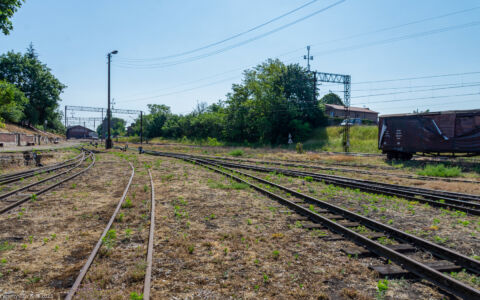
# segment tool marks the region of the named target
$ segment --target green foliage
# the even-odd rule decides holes
[[[280,254],[278,250],[274,250],[272,253],[272,257],[275,259],[278,259]]]
[[[137,294],[136,292],[132,292],[130,295],[130,300],[142,300],[143,298],[143,293]]]
[[[120,206],[123,208],[129,208],[133,207],[133,204],[130,198],[127,196],[124,203]]]
[[[304,153],[303,144],[299,142],[299,143],[296,144],[296,152],[300,154]]]
[[[308,140],[304,142],[304,149],[313,149],[327,151],[343,152],[343,147],[342,140],[344,127],[340,126],[331,126],[324,128],[325,127],[316,128]],[[350,149],[352,152],[375,153],[379,153],[377,137],[378,137],[378,126],[352,126],[350,129]]]
[[[7,251],[12,249],[16,246],[10,244],[6,241],[0,244],[0,252],[5,251]]]
[[[385,293],[386,293],[389,287],[388,286],[389,283],[387,279],[383,279],[385,280],[379,280],[379,282],[377,284],[377,299],[382,299],[385,297]]]
[[[325,95],[319,100],[320,104],[331,104],[344,106],[344,104],[340,97],[336,94],[332,92],[329,93]]]
[[[447,167],[443,164],[438,164],[436,165],[426,165],[423,170],[417,172],[417,174],[423,176],[444,177],[456,177],[460,176],[462,171],[460,167]]]
[[[126,134],[126,129],[125,131],[126,125],[126,121],[120,118],[116,117],[112,117],[111,120],[111,133],[112,137],[121,136],[122,136]],[[107,134],[107,123],[108,121],[106,116],[105,118],[101,124],[97,127],[97,134],[101,137],[103,132],[106,136]]]
[[[14,85],[0,79],[0,121],[7,121],[15,123],[20,122],[24,117],[23,111],[25,106],[28,102],[28,100],[25,96],[25,94],[21,91]]]
[[[243,156],[244,154],[243,150],[239,149],[236,149],[234,150],[230,152],[229,151],[229,155],[236,157]]]
[[[24,1],[25,0],[1,0],[0,3],[0,29],[3,33],[4,35],[8,35],[13,28],[13,26],[11,20],[10,20],[16,11],[20,8]]]
[[[111,249],[115,244],[116,236],[116,231],[112,229],[110,229],[102,239],[103,244],[105,245],[107,249]]]
[[[292,134],[295,141],[302,141],[308,138],[313,128],[326,123],[326,119],[314,96],[313,75],[297,64],[286,65],[278,60],[269,60],[251,69],[245,71],[243,83],[233,85],[231,93],[227,94],[226,100],[209,105],[200,102],[191,114],[177,115],[171,113],[170,108],[164,105],[148,105],[150,113],[143,118],[145,134],[148,138],[161,137],[183,141],[206,141],[209,146],[218,146],[222,141],[245,144],[278,144],[287,143],[288,133]],[[132,126],[132,135],[140,135],[140,118]]]
[[[38,59],[38,56],[31,43],[25,54],[18,53],[11,51],[0,56],[0,79],[15,85],[19,90],[23,92],[28,100],[24,108],[23,112],[28,123],[35,126],[40,126],[44,129],[51,129],[58,131],[64,130],[61,119],[62,114],[59,110],[60,95],[66,87],[52,74],[50,69]],[[46,121],[46,128],[44,126]]]

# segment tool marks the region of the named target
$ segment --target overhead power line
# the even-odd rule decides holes
[[[247,30],[210,44],[180,53],[160,57],[152,58],[147,58],[143,59],[139,58],[124,58],[121,60],[128,61],[138,62],[141,61],[151,61],[162,60],[176,57],[183,56],[203,50],[216,46],[239,37],[251,32],[252,32],[272,23],[292,14],[318,1],[319,0],[313,0],[283,14],[251,28]]]
[[[237,76],[233,76],[235,77],[228,78],[210,83],[208,84],[198,86],[174,92],[162,94],[146,97],[128,99],[120,101],[118,101],[118,103],[131,102],[136,101],[134,102],[139,102],[147,100],[155,99],[167,96],[174,95],[194,90],[214,85],[228,81],[239,77]]]
[[[428,79],[446,77],[451,77],[460,76],[471,75],[480,74],[480,71],[473,71],[471,72],[455,73],[436,75],[432,75],[413,77],[401,78],[391,79],[379,80],[375,80],[359,82],[351,83],[354,84],[363,84],[380,83],[387,82],[402,81],[413,80]]]
[[[430,17],[422,19],[401,24],[396,25],[375,30],[357,34],[352,35],[345,37],[313,44],[311,45],[316,46],[336,42],[347,40],[360,37],[377,33],[383,32],[400,28],[408,26],[422,23],[443,18],[449,17],[454,15],[461,14],[469,12],[480,9],[480,6],[476,6],[471,8],[460,10],[445,14]]]
[[[480,95],[480,91],[475,93],[471,93],[459,94],[449,95],[429,96],[425,97],[407,98],[401,99],[387,100],[375,101],[360,103],[355,103],[355,105],[361,105],[376,104],[381,103],[402,102],[419,100],[436,99],[440,98],[457,97]]]
[[[480,7],[478,6],[467,9],[453,12],[446,14],[431,17],[406,23],[388,27],[364,33],[362,33],[343,38],[325,42],[314,44],[315,45],[323,44],[342,40],[346,40],[358,37],[403,27],[414,24],[417,24],[437,19],[468,12],[479,9]],[[248,68],[252,67],[252,65],[234,69],[224,72],[215,74],[210,76],[187,82],[178,85],[157,90],[149,92],[150,93],[162,91],[179,87],[202,81],[229,73]],[[479,72],[475,72],[471,73],[467,73],[453,74],[441,75],[430,77],[421,77],[398,79],[387,80],[379,81],[374,82],[385,82],[392,81],[409,80],[422,79],[440,77],[454,76],[461,75],[478,74]],[[303,50],[305,48],[303,47],[274,56],[276,57],[280,57]],[[355,82],[351,85],[373,83],[373,81],[367,81],[365,82]],[[205,84],[210,86],[210,83]]]
[[[467,28],[476,26],[480,25],[480,21],[474,21],[476,22],[471,22],[459,25],[445,27],[427,31],[396,37],[378,41],[361,44],[345,47],[333,49],[316,53],[313,54],[316,56],[342,52],[361,49],[378,45],[391,43],[403,40],[415,38],[432,35],[449,31]]]
[[[226,51],[239,47],[254,41],[265,37],[284,29],[289,27],[314,16],[325,11],[334,7],[346,1],[347,0],[341,0],[327,6],[296,20],[276,28],[267,32],[235,44],[207,53],[175,61],[163,63],[153,64],[140,64],[125,62],[120,62],[116,63],[117,66],[125,68],[141,68],[145,69],[158,68],[162,68],[190,62],[225,52]]]
[[[463,85],[446,87],[432,88],[416,90],[387,93],[372,94],[366,95],[362,95],[354,97],[350,97],[353,99],[382,96],[391,95],[403,94],[407,93],[428,92],[440,90],[450,89],[463,88],[480,86],[479,82],[476,83],[467,85]]]

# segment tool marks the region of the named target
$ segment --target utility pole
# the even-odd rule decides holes
[[[143,142],[143,111],[141,111],[140,114],[140,136],[141,146]]]
[[[310,73],[310,60],[313,60],[313,56],[310,56],[310,46],[307,46],[307,55],[304,55],[304,59],[308,60],[307,61],[307,69]]]
[[[108,62],[108,99],[107,116],[108,136],[106,140],[106,149],[111,149],[113,145],[111,137],[111,112],[110,93],[110,70],[111,58],[112,54],[116,54],[119,52],[115,50],[107,54]]]

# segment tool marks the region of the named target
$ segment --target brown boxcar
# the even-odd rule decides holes
[[[379,119],[378,147],[387,155],[388,159],[409,159],[416,153],[440,155],[461,153],[462,154],[480,155],[480,110],[466,110],[462,111],[449,111],[414,114],[404,114],[380,116]]]

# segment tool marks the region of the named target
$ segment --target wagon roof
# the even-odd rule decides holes
[[[420,113],[416,113],[396,114],[382,115],[380,116],[381,118],[388,117],[395,117],[414,116],[427,116],[431,115],[448,114],[462,114],[469,113],[480,114],[480,109],[475,109],[471,110],[456,110],[442,111],[434,112]]]

